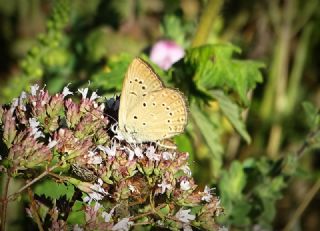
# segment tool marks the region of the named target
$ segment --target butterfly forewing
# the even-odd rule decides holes
[[[138,102],[140,102],[142,97],[146,96],[150,92],[159,90],[163,88],[163,85],[161,81],[149,65],[139,58],[135,58],[129,67],[123,82],[123,87],[120,100],[119,117],[119,128],[124,131],[124,126],[126,122],[126,118],[128,113],[132,110]]]

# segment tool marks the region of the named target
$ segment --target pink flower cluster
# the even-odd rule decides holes
[[[128,230],[134,226],[152,225],[165,228],[191,230],[192,226],[202,229],[212,230],[218,227],[214,220],[221,210],[218,198],[213,195],[208,187],[203,190],[199,190],[192,177],[188,164],[188,153],[165,148],[154,143],[131,144],[117,138],[111,128],[115,125],[108,113],[117,103],[105,103],[94,91],[89,98],[87,88],[77,90],[83,96],[77,101],[69,89],[65,87],[62,93],[50,96],[46,90],[33,86],[30,94],[23,93],[9,105],[5,105],[0,108],[1,125],[3,130],[3,140],[8,149],[8,153],[1,156],[3,162],[10,163],[0,167],[15,176],[25,171],[36,172],[58,162],[64,164],[59,173],[58,179],[75,186],[84,196],[74,195],[74,199],[83,205],[80,210],[85,214],[85,221],[73,226],[73,230]],[[64,230],[68,225],[66,221],[53,214],[57,214],[57,208],[53,206],[47,215],[51,217],[51,230]],[[60,211],[70,215],[72,211]],[[194,211],[194,207],[201,208]]]

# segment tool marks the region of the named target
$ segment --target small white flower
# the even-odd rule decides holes
[[[161,184],[158,184],[158,187],[161,187],[161,194],[165,193],[166,190],[171,190],[172,188],[171,184],[167,184],[165,180],[163,180]]]
[[[191,209],[189,209],[183,210],[181,207],[180,209],[175,215],[176,218],[180,221],[186,223],[191,223],[189,222],[195,219],[195,215],[189,214],[191,211]]]
[[[88,156],[87,154],[88,157],[92,157],[96,154],[92,151],[88,151]]]
[[[102,161],[103,161],[101,156],[94,156],[89,162],[89,164],[92,164],[97,165],[102,163]]]
[[[173,160],[174,157],[172,153],[166,151],[162,153],[164,161],[165,160]]]
[[[156,223],[158,226],[164,226],[164,222],[161,220],[157,220]]]
[[[24,92],[22,92],[19,98],[14,98],[11,103],[11,110],[15,110],[16,107],[19,107],[20,110],[25,111],[27,110],[25,105],[23,101],[26,97],[26,93]],[[33,105],[37,103],[36,102],[32,102]]]
[[[120,141],[126,140],[125,139],[124,133],[123,135],[119,129],[118,124],[119,123],[114,123],[111,127],[111,131],[115,134],[114,138],[115,138]]]
[[[144,157],[142,153],[142,151],[140,147],[135,147],[134,150],[132,150],[126,147],[125,149],[129,152],[129,155],[128,160],[133,160],[134,156],[137,156],[138,158],[142,158]]]
[[[94,101],[96,99],[101,97],[94,91],[95,92],[92,92],[90,99],[90,101]]]
[[[68,85],[63,88],[63,92],[62,93],[64,97],[68,96],[69,95],[73,95],[73,92],[70,91],[68,87],[70,85]]]
[[[131,192],[136,192],[137,191],[135,187],[133,185],[129,184],[128,187]]]
[[[154,161],[158,161],[160,160],[160,156],[159,154],[155,154],[155,147],[153,146],[151,146],[147,148],[146,152],[146,156],[147,156],[149,160]]]
[[[22,91],[19,98],[21,101],[27,97],[27,95],[25,91]]]
[[[93,199],[89,196],[84,196],[83,201],[86,203],[90,204],[92,200]]]
[[[182,169],[184,173],[190,176],[192,175],[192,173],[189,167],[190,166],[185,165],[181,167],[181,171]]]
[[[85,229],[82,228],[77,224],[73,226],[73,231],[82,231]]]
[[[27,96],[26,92],[22,91],[22,94],[21,92],[20,96],[18,100],[19,102],[18,103],[20,107],[23,111],[26,111],[27,110],[25,104],[24,106],[23,100],[27,98]]]
[[[42,100],[41,102],[41,106],[44,106],[48,103],[46,101]]]
[[[134,153],[138,158],[143,158],[144,156],[142,152],[142,149],[141,148],[137,146],[136,148],[135,146]]]
[[[37,125],[38,127],[40,123],[35,119],[37,118],[30,118],[29,121],[30,126],[32,131],[31,130],[31,135],[33,135],[35,139],[40,138],[38,137],[43,137],[43,138],[45,137],[43,133],[41,132],[43,131],[38,130]]]
[[[31,87],[31,94],[32,96],[36,96],[37,92],[39,88],[39,85],[37,84],[33,85]]]
[[[101,215],[105,222],[110,222],[110,221],[115,209],[118,205],[117,205],[111,209],[109,213],[105,212],[106,211],[102,212],[102,214]]]
[[[17,98],[13,98],[12,102],[11,103],[11,108],[16,108],[19,104],[19,99]]]
[[[104,185],[103,184],[103,180],[100,178],[98,178],[97,181],[100,186]]]
[[[95,184],[89,187],[92,189],[92,192],[87,194],[89,195],[83,198],[84,202],[88,202],[90,204],[92,200],[97,201],[102,200],[107,194],[108,196],[108,192],[107,192],[102,188],[100,184]]]
[[[192,231],[192,229],[190,225],[184,224],[183,225],[183,231]]]
[[[180,188],[185,191],[189,190],[191,188],[190,183],[190,182],[186,180],[182,180],[180,183]]]
[[[39,126],[40,123],[35,119],[37,118],[30,118],[29,120],[30,126],[33,128],[37,128],[35,127]]]
[[[48,148],[51,149],[58,144],[58,141],[50,139],[52,138],[50,136],[49,139]]]
[[[210,202],[213,196],[211,194],[212,189],[211,189],[207,186],[206,185],[203,194],[204,192],[204,194],[201,199],[202,200],[208,202]]]
[[[95,202],[95,204],[93,208],[93,209],[96,213],[102,206],[99,202]]]
[[[112,227],[112,230],[115,231],[128,231],[130,228],[132,224],[133,226],[134,222],[130,221],[129,218],[124,218],[122,219],[116,224]]]
[[[98,153],[97,152],[89,151],[88,154],[89,152],[88,156],[89,158],[88,163],[91,164],[95,164],[95,165],[103,163],[102,162],[102,157],[98,155]]]
[[[101,103],[99,107],[101,107],[99,109],[101,110],[99,111],[104,111],[105,107],[105,104],[102,103],[102,105]],[[103,118],[104,118],[104,117],[103,116]]]
[[[98,149],[105,153],[106,154],[110,157],[114,157],[116,154],[116,146],[117,148],[116,142],[112,142],[114,143],[111,146],[111,147],[99,145],[98,144],[97,149]]]
[[[223,226],[219,228],[218,231],[228,231],[229,229],[227,227]],[[261,228],[260,226],[258,230],[261,230]],[[255,227],[252,229],[255,230]]]
[[[128,161],[129,159],[129,161],[133,160],[134,156],[134,151],[133,151],[129,148],[125,147],[125,148],[129,153]]]
[[[93,200],[98,201],[103,199],[104,197],[105,196],[101,194],[96,192],[92,192],[94,193],[90,193],[89,198],[90,196],[91,200]]]
[[[88,92],[88,88],[80,88],[79,90],[78,88],[78,93],[79,91],[82,95],[82,99],[85,99],[86,97]]]

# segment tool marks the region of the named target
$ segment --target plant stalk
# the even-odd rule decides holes
[[[270,132],[269,139],[267,147],[267,154],[272,158],[276,158],[278,152],[281,144],[283,128],[282,127],[282,123],[283,117],[285,113],[287,97],[287,90],[288,74],[289,64],[290,48],[292,33],[292,23],[295,6],[295,0],[290,0],[286,1],[283,23],[281,27],[281,31],[279,32],[278,45],[276,53],[275,62],[271,71],[271,82],[272,89],[267,89],[268,98],[266,98],[268,105],[266,118],[273,115],[270,113],[274,113],[274,123],[272,127]],[[271,96],[270,94],[274,94]]]
[[[317,180],[317,181],[307,193],[302,202],[294,213],[291,217],[290,221],[287,224],[283,230],[284,231],[288,231],[293,230],[294,226],[305,210],[315,196],[319,190],[320,188],[320,179]]]
[[[209,0],[206,6],[205,7],[203,12],[200,18],[199,24],[196,31],[195,35],[191,44],[191,47],[195,47],[200,46],[206,43],[208,39],[214,21],[218,15],[219,11],[220,11],[223,1],[224,0]]]
[[[11,179],[11,177],[9,175],[5,174],[4,177],[5,185],[3,189],[1,201],[2,201],[1,212],[1,230],[4,231],[6,230],[6,223],[7,215],[8,197],[8,192]]]

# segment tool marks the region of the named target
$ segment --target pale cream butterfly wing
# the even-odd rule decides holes
[[[150,92],[162,89],[163,85],[159,78],[155,75],[153,71],[143,60],[139,58],[135,58],[129,66],[127,72],[123,81],[123,85],[120,99],[119,114],[118,118],[119,128],[122,133],[126,130],[124,126],[126,123],[128,112],[130,112],[141,99],[144,96]]]
[[[162,83],[154,71],[143,61],[137,58],[132,63],[129,68],[126,76],[124,82],[122,93],[120,100],[119,119],[119,125],[120,133],[129,141],[141,142],[162,140],[173,136],[183,132],[187,122],[187,109],[185,100],[182,94],[178,91],[163,87]]]

